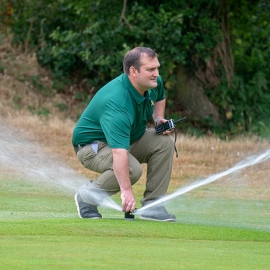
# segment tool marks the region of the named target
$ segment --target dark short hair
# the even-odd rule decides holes
[[[154,58],[158,57],[157,53],[153,50],[151,48],[145,47],[136,47],[133,49],[128,51],[125,56],[123,62],[123,70],[128,76],[129,74],[129,70],[131,66],[135,67],[138,71],[140,71],[141,63],[141,61],[140,61],[143,54],[145,54],[150,58]]]

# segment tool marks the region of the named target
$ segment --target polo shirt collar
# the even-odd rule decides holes
[[[148,99],[148,95],[149,96],[147,92],[149,91],[146,91],[146,95],[144,96],[140,95],[139,93],[132,84],[129,79],[127,75],[124,72],[123,76],[123,80],[124,84],[129,92],[130,92],[133,97],[137,103],[138,104],[140,104],[144,102],[147,97]]]

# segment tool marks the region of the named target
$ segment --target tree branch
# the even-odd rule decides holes
[[[127,20],[125,16],[126,8],[127,0],[123,0],[123,5],[122,10],[119,21],[119,25],[122,21],[122,20],[127,24],[130,29],[131,29],[133,28]]]

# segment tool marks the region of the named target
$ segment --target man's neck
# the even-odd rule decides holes
[[[144,96],[146,91],[149,89],[142,89],[138,86],[140,85],[137,85],[136,81],[134,80],[132,76],[128,76],[129,79],[134,88],[137,90],[140,95]]]

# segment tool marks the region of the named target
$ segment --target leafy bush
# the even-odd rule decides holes
[[[208,90],[207,92],[212,101],[216,104],[224,114],[224,121],[223,132],[227,129],[229,134],[238,134],[244,132],[251,132],[261,135],[269,125],[270,105],[270,80],[269,82],[270,74],[269,64],[270,62],[270,26],[268,16],[270,9],[270,5],[265,3],[260,5],[250,15],[250,7],[242,7],[247,9],[242,11],[242,18],[237,14],[231,14],[231,20],[237,23],[238,28],[234,28],[232,32],[234,61],[235,63],[235,74],[233,83],[231,88],[228,87],[227,81],[223,78],[222,82],[214,92]]]
[[[212,56],[215,48],[222,39],[220,2],[215,0],[182,1],[144,0],[140,1],[92,0],[87,1],[79,0],[31,0],[14,1],[14,16],[12,28],[14,35],[14,42],[23,45],[26,51],[34,49],[37,53],[40,64],[50,68],[56,77],[55,82],[68,78],[70,82],[78,84],[84,80],[85,88],[74,93],[78,100],[89,99],[89,92],[92,94],[109,80],[122,72],[122,60],[125,53],[135,46],[149,46],[156,50],[160,56],[161,66],[161,73],[166,83],[166,87],[169,91],[168,104],[174,107],[175,66],[180,63],[191,74],[195,73],[199,62],[203,67]],[[245,131],[260,132],[261,125],[257,125],[257,119],[262,116],[266,118],[270,111],[269,102],[269,62],[270,58],[269,45],[269,23],[267,17],[269,13],[269,3],[265,0],[252,1],[246,0],[238,4],[231,0],[226,0],[230,10],[227,11],[231,25],[232,46],[235,62],[235,75],[232,85],[228,85],[225,74],[221,83],[214,89],[204,89],[213,104],[219,108],[222,121],[222,125],[218,125],[206,119],[201,125],[207,125],[217,132],[227,132],[233,134]],[[56,84],[57,92],[61,91],[61,84]],[[224,72],[220,64],[218,72]]]
[[[71,73],[76,74],[80,73],[82,77],[86,77],[92,81],[92,85],[99,86],[122,72],[122,58],[127,51],[135,46],[148,46],[154,48],[159,54],[162,61],[162,73],[166,80],[169,80],[176,63],[181,63],[192,68],[192,64],[190,60],[191,54],[203,59],[209,57],[218,40],[212,37],[217,36],[219,26],[217,21],[208,19],[210,15],[213,19],[213,1],[209,1],[208,5],[205,5],[206,1],[199,1],[191,7],[178,1],[159,3],[153,1],[151,6],[149,1],[131,2],[125,14],[121,16],[122,8],[122,3],[118,1],[76,1],[72,0],[66,1],[59,0],[55,1],[33,0],[16,2],[15,6],[16,22],[13,26],[15,37],[14,41],[36,49],[41,64],[50,67],[57,76],[66,76]],[[29,34],[25,39],[25,33]]]

